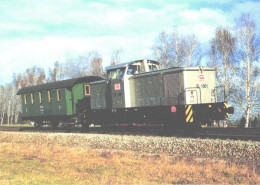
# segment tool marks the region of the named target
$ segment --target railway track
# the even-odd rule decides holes
[[[250,128],[246,129],[236,128],[202,128],[189,133],[183,130],[180,130],[175,133],[169,134],[171,135],[166,135],[163,133],[159,131],[149,131],[151,132],[136,130],[131,131],[113,130],[101,130],[101,129],[97,127],[93,127],[89,129],[89,134],[95,133],[99,133],[102,134],[102,133],[118,135],[133,135],[156,136],[165,136],[186,137],[201,138],[224,139],[245,140],[260,141],[260,128]],[[67,131],[63,128],[58,128],[54,129],[50,127],[43,127],[40,129],[38,129],[34,127],[10,127],[0,126],[0,131],[4,131],[25,132],[44,132],[55,133],[59,132],[60,133],[66,132]],[[70,132],[73,133],[81,133],[81,128],[79,127],[73,127],[75,128],[71,128]]]

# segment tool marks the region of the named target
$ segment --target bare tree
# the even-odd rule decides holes
[[[65,77],[69,78],[72,78],[72,70],[73,72],[72,67],[73,69],[72,59],[68,59],[66,63],[65,62],[64,71],[64,77],[67,78]]]
[[[120,63],[120,58],[123,51],[121,47],[120,49],[117,49],[113,51],[111,58],[111,65],[115,65],[119,63]]]
[[[15,119],[15,111],[17,98],[16,93],[17,93],[17,89],[16,89],[14,84],[12,84],[11,99],[11,112],[10,119],[10,123],[14,123]]]
[[[48,80],[50,82],[54,82],[58,81],[62,79],[61,74],[61,66],[59,62],[57,60],[54,64],[54,68],[52,69],[53,68],[49,68],[49,76],[50,76]]]
[[[87,68],[88,60],[90,58],[83,56],[79,56],[77,61],[78,65],[77,64],[78,68],[78,77],[85,76],[87,73],[88,66]]]
[[[185,53],[185,48],[184,42],[185,44],[184,38],[179,35],[177,28],[174,28],[174,29],[171,34],[170,41],[170,56],[171,60],[169,61],[168,66],[172,67],[173,66],[179,66],[183,64],[185,60],[185,58],[184,60],[186,54]]]
[[[169,35],[165,33],[165,31],[161,32],[155,42],[152,49],[155,57],[157,61],[159,61],[162,67],[184,66],[192,66],[197,65],[200,63],[201,59],[201,51],[200,44],[197,40],[195,36],[196,35],[180,36],[180,35],[177,28],[175,27],[171,33]]]
[[[27,68],[24,74],[19,73],[18,75],[14,74],[13,76],[13,80],[17,78],[17,79],[19,82],[20,88],[23,87],[31,86],[39,84],[45,83],[46,79],[45,73],[44,69],[41,68],[36,66],[31,67],[33,68]]]
[[[88,52],[87,54],[78,56],[79,57],[73,58],[69,58],[65,63],[60,65],[61,70],[62,74],[62,79],[67,79],[79,77],[85,76],[90,74],[90,63],[92,52]]]
[[[202,54],[200,44],[196,38],[195,35],[189,35],[185,37],[184,38],[182,42],[183,42],[182,45],[183,43],[182,49],[184,50],[183,53],[184,57],[184,61],[183,62],[184,66],[194,66],[199,65],[201,60]]]
[[[24,74],[22,75],[21,73],[17,74],[13,73],[13,83],[7,86],[9,90],[8,96],[9,98],[7,104],[8,123],[12,123],[14,119],[15,124],[16,123],[17,123],[19,115],[21,111],[21,101],[20,96],[16,96],[16,92],[21,88],[29,86],[37,85],[38,84],[42,84],[46,82],[46,78],[44,69],[41,68],[36,66],[31,67],[33,68],[27,68]]]
[[[254,21],[250,18],[249,14],[242,14],[240,18],[236,22],[237,46],[237,57],[240,63],[238,67],[236,72],[237,76],[235,86],[236,90],[235,93],[235,99],[240,105],[244,111],[246,116],[246,122],[245,127],[248,127],[251,114],[251,112],[256,104],[257,100],[259,97],[260,80],[259,79],[259,68],[260,64],[259,60],[260,48],[260,35],[256,31],[256,26]]]
[[[236,46],[236,40],[235,38],[228,29],[222,27],[218,27],[215,32],[215,36],[210,42],[211,50],[210,48],[209,54],[211,61],[210,60],[210,65],[215,67],[217,72],[217,76],[218,82],[221,86],[224,86],[225,101],[227,102],[227,95],[230,95],[231,86],[231,82],[233,75],[232,70],[233,72],[233,66],[235,58],[234,57]]]
[[[11,114],[11,109],[12,105],[13,97],[12,91],[13,87],[11,84],[7,84],[6,87],[6,97],[7,95],[6,102],[6,112],[7,120],[7,124],[10,124],[11,115],[12,113]]]
[[[6,88],[5,88],[2,86],[0,86],[0,125],[3,125],[4,120],[6,112],[7,97]]]
[[[165,67],[169,62],[169,59],[170,47],[168,35],[164,32],[166,31],[162,31],[159,35],[154,44],[152,48],[154,55],[157,61],[160,62],[161,67]]]
[[[90,66],[91,68],[91,75],[98,76],[104,76],[104,73],[102,63],[102,56],[96,51],[92,51],[91,54]]]
[[[21,100],[20,96],[16,96],[17,91],[21,88],[23,87],[23,82],[22,75],[20,74],[16,75],[14,72],[13,76],[13,80],[14,88],[13,88],[15,96],[14,97],[14,101],[13,99],[14,105],[13,113],[14,115],[14,123],[17,123],[18,122],[18,118],[21,111]]]

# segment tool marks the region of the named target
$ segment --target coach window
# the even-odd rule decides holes
[[[42,103],[42,94],[43,93],[39,92],[39,102]]]
[[[85,96],[86,95],[90,95],[90,85],[84,85]]]
[[[31,102],[33,105],[34,101],[34,95],[35,94],[31,93]]]
[[[27,104],[27,96],[28,95],[24,94],[24,104]]]
[[[48,100],[50,103],[52,99],[51,95],[51,91],[48,91]]]
[[[60,89],[57,89],[57,101],[61,101],[61,94]]]

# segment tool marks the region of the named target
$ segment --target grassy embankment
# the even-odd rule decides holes
[[[197,184],[206,183],[226,183],[231,184],[236,183],[244,183],[249,184],[260,183],[260,176],[257,170],[257,166],[253,166],[248,163],[240,163],[222,159],[191,156],[182,157],[178,156],[171,156],[164,154],[150,154],[125,151],[102,149],[92,149],[87,147],[77,146],[66,146],[53,143],[43,143],[39,141],[31,143],[3,142],[5,140],[0,138],[0,184],[94,184],[152,184],[193,183]]]

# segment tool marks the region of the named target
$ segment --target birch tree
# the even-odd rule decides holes
[[[182,43],[182,50],[183,58],[182,65],[187,66],[194,66],[199,65],[202,57],[202,54],[200,44],[194,34],[193,35],[189,35],[183,38]]]
[[[249,122],[252,111],[258,100],[259,96],[260,81],[259,70],[260,63],[259,59],[260,47],[260,36],[257,32],[255,22],[250,18],[249,14],[242,14],[240,18],[236,22],[236,28],[235,26],[237,37],[237,57],[240,63],[237,69],[236,73],[237,77],[235,85],[235,98],[245,112],[246,120],[245,127],[249,127]]]
[[[6,89],[2,86],[0,86],[0,125],[3,125],[4,120],[6,113],[6,101],[7,103]]]
[[[11,84],[7,84],[6,87],[6,97],[7,95],[6,102],[6,110],[7,124],[10,124],[11,114],[12,114],[11,111],[12,103],[13,99],[12,92],[13,86]]]
[[[48,81],[51,82],[55,82],[61,80],[61,66],[57,60],[54,64],[54,68],[52,69],[53,68],[49,68],[49,77]]]
[[[162,31],[159,35],[154,44],[152,49],[153,51],[153,53],[157,61],[160,63],[161,67],[165,67],[169,63],[170,57],[170,47],[168,35],[164,32],[166,31]]]
[[[78,65],[76,66],[80,66],[76,69],[79,69],[78,73],[78,77],[80,77],[88,75],[89,71],[89,62],[90,54],[86,55],[88,56],[79,56],[77,61]]]
[[[169,54],[170,52],[169,58],[170,56],[170,62],[169,60],[168,66],[172,67],[179,66],[180,66],[184,63],[185,59],[185,52],[184,45],[185,47],[184,41],[185,43],[184,38],[179,35],[177,28],[174,28],[174,29],[171,34],[170,39],[170,44],[169,48],[170,50]]]
[[[235,59],[234,57],[236,45],[236,40],[235,38],[228,29],[222,27],[218,27],[215,32],[215,36],[210,42],[210,47],[211,47],[209,52],[210,60],[210,66],[214,66],[216,68],[217,74],[217,79],[220,86],[224,86],[224,94],[226,95],[224,99],[227,103],[227,95],[230,95],[230,92],[232,83],[231,83],[233,75],[232,70],[233,72],[234,66],[233,66]]]
[[[111,65],[118,65],[116,64],[120,63],[121,55],[123,51],[121,47],[120,49],[117,49],[112,52],[111,61]]]
[[[157,61],[159,61],[161,65],[161,67],[165,67],[186,66],[194,66],[199,64],[201,60],[202,55],[200,45],[195,36],[196,35],[192,35],[184,36],[180,35],[177,28],[174,28],[172,32],[168,34],[164,31],[160,33],[157,39],[156,39],[152,49],[155,57]]]

